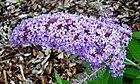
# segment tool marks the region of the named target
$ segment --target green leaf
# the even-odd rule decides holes
[[[90,80],[86,82],[88,83],[86,84],[95,84],[94,80]]]
[[[140,62],[140,45],[137,40],[133,39],[130,41],[130,42],[128,47],[130,52],[135,60],[139,62]]]
[[[58,83],[61,84],[62,84],[62,81],[60,77],[57,73],[56,71],[55,73],[55,77]]]
[[[108,81],[108,84],[123,84],[123,77],[113,77],[111,75]]]
[[[136,78],[136,79],[140,79],[140,75],[139,74]]]
[[[140,31],[136,31],[138,32],[133,32],[132,36],[136,38],[140,39]]]
[[[71,60],[77,57],[79,55],[75,54],[72,54],[74,55],[70,56],[69,60]]]
[[[86,62],[84,61],[82,65],[82,66],[86,67],[85,71],[89,76],[91,73],[91,72],[88,68],[88,64],[89,66],[88,62]]]
[[[108,71],[107,69],[103,77],[103,84],[108,84],[108,82],[110,75],[108,72]]]
[[[107,69],[106,71],[100,72],[97,73],[98,76],[96,76],[98,77],[92,80],[88,81],[88,84],[122,84],[123,80],[122,81],[123,77],[112,77],[110,73],[109,74]]]
[[[88,84],[103,84],[102,78],[97,78],[99,77],[96,78],[92,80],[88,80],[87,83]]]
[[[126,77],[132,79],[139,79],[139,77],[138,77],[140,74],[140,70],[139,70],[136,68],[126,68],[124,75]]]
[[[75,73],[74,78],[78,79],[78,74],[76,74]]]
[[[106,70],[99,72],[97,72],[97,76],[101,78],[103,78],[104,74],[105,74]]]
[[[88,66],[88,62],[86,62],[84,61],[82,65],[82,66],[87,67]]]
[[[97,78],[95,78],[92,80],[87,81],[88,83],[89,84],[108,84],[108,79],[110,76],[110,75],[107,70],[106,71],[100,72],[97,73]]]
[[[100,0],[100,2],[104,2],[104,0]]]
[[[62,83],[65,84],[72,84],[72,82],[71,81],[63,80],[62,79]]]
[[[131,60],[133,59],[133,57],[131,53],[129,52],[127,52],[126,55],[127,58]]]
[[[140,80],[135,80],[137,79],[133,80],[132,84],[140,84]]]
[[[91,73],[91,72],[87,67],[85,70],[88,75],[92,74]]]

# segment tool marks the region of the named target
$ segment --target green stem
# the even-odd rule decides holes
[[[125,58],[126,61],[124,62],[125,64],[130,65],[137,67],[138,69],[140,69],[140,66],[137,64],[130,60],[129,59]],[[126,62],[127,61],[127,62]]]
[[[124,64],[129,65],[133,65],[129,63],[127,63],[129,62],[124,61]]]
[[[95,72],[94,72],[90,75],[86,77],[85,77],[83,81],[86,82],[87,79],[93,77],[91,76],[96,75],[96,72],[97,72],[102,68],[97,68],[99,69],[95,70]]]
[[[126,61],[135,66],[137,66],[137,64],[136,64],[130,60],[126,58],[125,59]]]

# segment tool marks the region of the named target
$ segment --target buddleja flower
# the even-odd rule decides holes
[[[64,12],[57,12],[59,13],[49,14],[45,14],[32,18],[27,19],[21,22],[13,31],[9,41],[10,45],[13,46],[21,45],[32,44],[40,45],[46,47],[59,48],[64,49],[64,50],[73,54],[77,54],[82,58],[80,59],[85,60],[92,65],[93,68],[108,67],[109,67],[109,71],[114,77],[123,75],[124,68],[124,64],[123,63],[126,56],[126,52],[125,48],[128,46],[128,42],[130,39],[132,32],[130,27],[125,24],[121,25],[117,23],[117,19],[112,17],[108,18],[109,17],[102,16],[98,18],[92,17],[94,16],[88,17],[83,15],[71,14]]]

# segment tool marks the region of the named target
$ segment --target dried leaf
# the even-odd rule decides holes
[[[37,51],[34,49],[32,50],[33,56],[36,56],[37,55]]]
[[[75,75],[77,71],[76,67],[75,66],[72,70],[72,75]]]
[[[18,3],[19,0],[6,0],[7,2],[14,3]]]
[[[63,52],[58,55],[58,59],[63,59],[64,57]]]
[[[24,80],[21,74],[17,74],[17,76],[19,80],[24,81]]]
[[[28,14],[22,14],[17,17],[21,18],[24,18],[28,16]]]
[[[28,53],[24,54],[24,56],[30,56],[31,54],[32,53]]]
[[[48,83],[47,80],[46,76],[41,76],[42,84],[47,84]]]
[[[76,65],[76,63],[71,63],[70,62],[69,67],[72,67]]]
[[[51,74],[52,68],[52,61],[50,64],[49,70],[49,74]]]

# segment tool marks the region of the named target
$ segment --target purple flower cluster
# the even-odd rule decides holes
[[[115,77],[118,76],[122,76],[124,68],[124,64],[123,63],[126,56],[126,52],[125,48],[128,46],[128,42],[130,39],[132,32],[130,27],[124,24],[121,25],[117,23],[117,19],[112,17],[108,18],[104,16],[102,16],[98,18],[96,18],[92,16],[90,17],[82,15],[72,14],[61,12],[57,12],[59,13],[49,14],[44,14],[37,17],[27,19],[21,22],[13,31],[9,41],[10,45],[13,46],[21,45],[32,44],[40,45],[46,47],[59,48],[64,49],[64,50],[73,54],[77,54],[83,59],[81,60],[85,60],[93,66],[94,68],[106,66],[110,68],[109,72],[113,74],[111,75]]]

